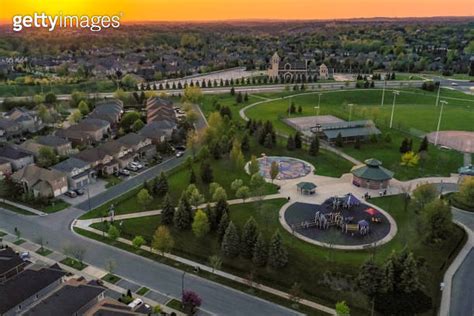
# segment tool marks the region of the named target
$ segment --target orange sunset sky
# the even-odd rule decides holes
[[[474,0],[468,0],[306,0],[82,0],[0,0],[0,22],[10,22],[13,15],[19,14],[23,15],[38,12],[45,12],[52,15],[60,13],[79,15],[114,14],[123,13],[122,21],[163,21],[249,19],[321,19],[371,17],[416,17],[439,16],[474,16]]]

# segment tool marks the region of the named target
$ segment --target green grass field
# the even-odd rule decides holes
[[[258,224],[260,230],[268,240],[277,228],[283,235],[283,240],[289,252],[289,265],[283,269],[277,271],[268,268],[256,269],[256,279],[272,286],[287,290],[295,282],[301,283],[307,297],[323,303],[334,302],[334,298],[347,300],[350,305],[362,309],[366,308],[363,298],[354,291],[354,279],[360,265],[370,256],[374,254],[377,261],[381,263],[393,251],[400,251],[405,247],[414,252],[417,257],[422,257],[426,260],[427,268],[422,277],[429,295],[437,302],[438,286],[443,274],[451,259],[455,257],[457,247],[461,246],[464,236],[462,230],[456,227],[453,233],[452,238],[440,246],[433,247],[422,243],[416,217],[410,207],[404,212],[404,203],[401,195],[381,198],[375,198],[371,202],[386,210],[393,216],[397,223],[399,231],[393,240],[377,249],[375,253],[371,251],[341,251],[322,248],[307,243],[296,238],[281,228],[278,217],[278,212],[281,206],[286,203],[286,199],[278,199],[259,202],[234,205],[230,207],[230,217],[240,230],[249,217],[253,216]],[[215,234],[210,234],[201,239],[197,239],[191,231],[181,231],[171,228],[175,243],[172,253],[203,263],[208,264],[208,257],[220,253],[220,246]],[[160,222],[160,216],[153,216],[127,220],[123,221],[121,233],[123,237],[130,239],[137,235],[142,235],[149,244],[155,230]],[[224,258],[224,270],[244,277],[252,267],[251,263],[244,258],[230,259]],[[103,223],[93,224],[96,229],[104,229]],[[327,284],[322,280],[326,280],[333,280]],[[336,288],[336,283],[343,288]]]
[[[52,92],[56,94],[69,94],[75,91],[85,91],[89,93],[100,92],[113,92],[117,89],[116,84],[109,80],[94,80],[85,82],[70,84],[62,84],[40,85],[22,85],[14,84],[10,85],[4,84],[0,84],[0,97],[27,96],[31,96],[36,94]]]

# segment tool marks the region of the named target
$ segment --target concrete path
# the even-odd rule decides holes
[[[49,215],[46,213],[33,208],[27,206],[19,203],[14,202],[4,199],[0,199],[1,202],[5,203],[24,210],[31,213],[35,214],[39,216],[44,216]]]

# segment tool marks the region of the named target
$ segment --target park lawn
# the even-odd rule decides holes
[[[80,271],[86,268],[88,265],[75,259],[73,259],[69,257],[68,257],[59,262],[61,263],[68,266]]]
[[[39,85],[24,85],[14,84],[10,85],[4,84],[0,84],[0,97],[27,96],[32,96],[36,94],[52,92],[56,94],[69,94],[75,91],[86,91],[90,93],[99,92],[114,92],[118,86],[110,80],[93,80],[84,82],[69,84],[59,83],[61,84]]]
[[[86,219],[104,216],[106,212],[110,209],[110,205],[113,203],[116,215],[131,213],[147,210],[153,210],[160,209],[163,201],[163,197],[157,197],[145,208],[139,205],[136,195],[140,189],[135,189],[83,215],[80,219]],[[223,158],[219,160],[211,159],[211,164],[213,171],[214,181],[220,184],[227,192],[228,199],[235,199],[235,193],[231,189],[231,183],[236,179],[242,179],[245,185],[249,185],[250,177],[243,168],[239,169],[232,166],[232,162],[227,158]],[[182,193],[186,189],[189,184],[190,176],[190,172],[184,164],[168,172],[169,193],[173,203],[177,204]],[[200,177],[200,163],[193,163],[193,168],[196,175],[196,185],[200,191],[205,197],[206,201],[210,201],[209,186],[203,183]],[[270,194],[277,193],[277,186],[267,183],[265,186],[264,194]]]
[[[230,206],[230,218],[241,231],[249,216],[253,216],[257,222],[261,233],[269,240],[277,228],[282,233],[283,241],[289,252],[289,265],[281,270],[265,268],[255,270],[255,279],[263,283],[286,290],[295,282],[301,283],[305,296],[316,301],[333,304],[335,300],[346,300],[351,307],[365,309],[364,300],[354,289],[354,282],[358,267],[373,254],[380,264],[394,251],[400,251],[405,247],[414,252],[416,256],[425,258],[427,267],[422,277],[429,295],[437,302],[438,286],[445,270],[461,245],[465,235],[460,228],[456,227],[452,238],[440,246],[433,247],[422,243],[415,215],[409,206],[405,212],[403,196],[391,196],[380,198],[375,198],[370,201],[388,211],[397,222],[398,232],[393,240],[373,251],[343,251],[321,248],[297,239],[281,227],[278,214],[280,207],[288,201],[284,199],[276,199]],[[179,231],[172,227],[171,230],[175,243],[172,253],[206,264],[210,256],[220,253],[220,245],[214,233],[197,240],[191,231]],[[136,235],[142,235],[149,245],[153,234],[160,222],[160,216],[152,216],[125,220],[122,224],[122,236],[131,240]],[[243,276],[247,275],[252,266],[248,260],[241,258],[231,259],[223,258],[223,270]],[[342,288],[333,287],[321,281],[328,278],[332,279],[334,283],[338,283]],[[103,229],[103,223],[93,224],[93,228]]]
[[[213,105],[214,101],[217,101],[221,106],[228,106],[232,113],[232,119],[243,122],[243,119],[241,119],[239,114],[239,110],[245,106],[257,101],[253,98],[251,98],[249,94],[249,100],[245,102],[245,101],[239,104],[236,100],[236,96],[231,96],[229,91],[229,93],[210,95],[204,95],[200,104],[200,107],[204,115],[207,117],[213,112],[218,111]],[[230,86],[229,89],[230,92]]]

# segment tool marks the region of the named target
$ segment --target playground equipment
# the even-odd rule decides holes
[[[362,235],[367,235],[369,232],[370,227],[368,222],[364,220],[362,220],[357,223],[358,224],[345,224],[343,228],[343,232],[348,233],[355,234],[353,233],[358,233]]]

